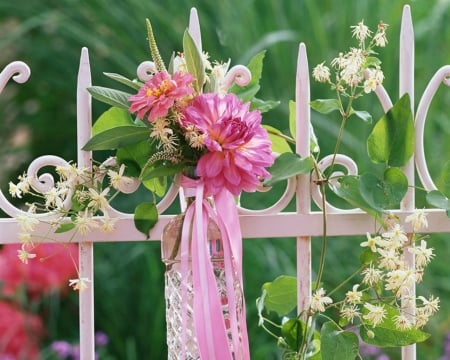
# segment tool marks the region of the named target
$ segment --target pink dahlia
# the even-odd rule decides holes
[[[198,95],[185,110],[184,126],[194,126],[204,137],[203,143],[207,151],[199,160],[196,170],[198,176],[204,180],[206,193],[214,195],[224,188],[228,189],[232,194],[237,195],[242,191],[250,192],[255,191],[261,178],[265,178],[270,175],[265,168],[271,166],[274,160],[271,150],[271,144],[267,132],[261,125],[261,114],[257,110],[249,111],[249,103],[243,104],[235,94],[228,94],[223,97],[213,93]]]
[[[145,115],[148,114],[148,122],[158,117],[163,117],[167,115],[170,108],[174,105],[175,101],[182,99],[188,95],[192,94],[194,90],[191,86],[194,78],[190,73],[183,73],[175,72],[172,77],[169,73],[164,71],[157,73],[141,87],[137,94],[132,96],[128,99],[131,103],[129,110],[132,113],[136,113],[140,119],[144,119]]]

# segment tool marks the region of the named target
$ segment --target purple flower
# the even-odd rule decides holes
[[[71,344],[66,341],[60,340],[56,341],[55,341],[51,344],[51,348],[53,352],[61,358],[64,359],[69,356],[71,356],[73,352],[73,348]]]
[[[99,347],[103,347],[107,345],[109,341],[109,339],[107,335],[103,332],[99,331],[95,333],[95,344]]]

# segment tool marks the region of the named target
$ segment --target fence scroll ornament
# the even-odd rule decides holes
[[[414,124],[411,79],[412,62],[404,57],[413,48],[410,12],[405,6],[402,28],[400,98],[393,104],[382,85],[384,75],[375,51],[385,47],[387,25],[381,21],[373,32],[362,22],[350,28],[357,46],[337,56],[328,67],[324,62],[313,69],[312,78],[330,86],[335,98],[310,101],[308,69],[305,44],[300,44],[296,99],[291,108],[291,137],[270,126],[261,125],[261,113],[277,106],[276,102],[256,99],[264,54],[257,54],[246,67],[209,61],[202,49],[199,25],[195,9],[191,13],[189,29],[183,34],[183,52],[173,56],[167,66],[160,56],[151,24],[147,19],[147,30],[152,60],[139,65],[136,79],[129,79],[117,74],[106,74],[129,91],[91,86],[86,49],[82,52],[79,87],[79,156],[77,164],[54,156],[44,156],[35,160],[17,182],[9,182],[9,192],[12,197],[36,198],[26,210],[15,208],[0,191],[0,207],[15,220],[1,224],[23,244],[17,255],[22,262],[36,261],[34,251],[43,241],[80,242],[79,276],[69,284],[80,293],[80,333],[82,359],[93,359],[92,268],[92,241],[123,240],[131,236],[138,240],[159,238],[170,217],[160,216],[180,193],[190,198],[178,239],[181,305],[192,295],[192,304],[180,306],[181,348],[172,349],[172,358],[249,359],[242,285],[242,237],[262,236],[255,228],[263,221],[285,221],[288,225],[280,232],[272,231],[273,236],[298,236],[298,278],[283,276],[263,285],[261,297],[257,301],[260,326],[274,336],[288,359],[333,359],[333,351],[339,346],[339,359],[360,359],[357,332],[365,342],[379,346],[403,346],[404,359],[415,359],[415,344],[429,337],[421,329],[439,308],[439,298],[427,294],[416,296],[414,285],[422,279],[424,270],[435,255],[421,232],[443,231],[432,226],[450,209],[449,200],[437,190],[427,170],[423,152],[424,121],[431,99],[441,82],[448,86],[448,67],[441,68],[432,79],[419,104]],[[327,236],[349,234],[366,234],[363,242],[360,268],[340,286],[349,287],[344,299],[336,300],[323,282]],[[369,112],[357,109],[358,97],[377,95],[386,113],[374,126],[367,140],[368,157],[382,169],[381,173],[359,174],[357,164],[349,157],[338,152],[347,120],[372,122]],[[309,108],[324,114],[339,114],[341,124],[333,154],[323,157],[309,120]],[[243,191],[267,190],[278,181],[287,181],[285,193],[272,207],[256,211],[243,208],[234,200]],[[133,214],[125,214],[111,205],[119,193],[131,194],[143,186],[150,200],[139,204]],[[220,292],[209,246],[218,240],[208,236],[209,217],[213,219],[223,252],[223,284]],[[414,158],[430,204],[440,209],[415,211],[413,194]],[[19,83],[28,80],[29,68],[21,62],[13,62],[0,75],[0,91],[11,77]],[[322,236],[322,251],[315,283],[311,290],[310,238],[313,234]],[[90,127],[90,98],[85,89],[93,97],[112,106]],[[115,150],[115,156],[101,163],[92,163],[90,151]],[[330,191],[352,206],[352,210],[342,210],[326,201]],[[359,227],[349,232],[333,225],[341,219],[358,219]],[[294,196],[297,196],[297,214],[281,213]],[[279,325],[268,321],[265,311],[274,311],[284,318]],[[331,319],[326,311],[331,308],[338,309],[340,319]],[[187,344],[193,340],[197,353],[191,356]],[[321,208],[318,212],[310,212],[311,199]],[[299,230],[299,222],[312,222],[306,230]],[[137,233],[124,232],[134,223]],[[193,317],[194,333],[186,325]],[[319,329],[317,319],[327,319]],[[286,150],[295,145],[296,154]],[[227,305],[226,314],[222,306],[225,298]],[[51,166],[54,172],[42,172]],[[296,306],[296,315],[288,317]]]

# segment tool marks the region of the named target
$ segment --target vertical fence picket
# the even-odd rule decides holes
[[[400,35],[399,70],[399,95],[409,94],[411,101],[411,110],[414,115],[414,35],[410,9],[410,6],[405,6],[403,10]],[[401,203],[401,210],[406,211],[413,211],[415,207],[415,192],[414,188],[415,180],[414,154],[403,169],[408,179],[409,188],[404,198]],[[402,347],[402,360],[416,360],[416,344]],[[415,259],[412,253],[405,251],[404,253],[405,261],[412,270],[415,266]],[[409,316],[414,317],[414,309],[403,301],[402,303],[405,307],[405,311]],[[409,287],[409,295],[415,297],[415,283]],[[412,234],[408,234],[408,238],[411,238]]]
[[[93,266],[93,241],[79,243],[79,275],[80,279],[90,279],[89,286],[84,290],[79,292],[80,346],[80,351],[81,359],[86,360],[93,360],[95,355],[94,344],[94,288],[93,277],[94,273]],[[91,79],[89,59],[87,48],[83,48],[81,54],[77,90],[77,132],[78,168],[91,168],[92,164],[92,153],[81,149],[91,136],[91,128],[92,124],[91,113],[91,98],[87,90],[91,85]]]
[[[308,157],[310,152],[310,111],[309,107],[310,97],[309,71],[306,48],[305,44],[301,43],[299,47],[296,80],[296,93],[295,97],[296,105],[296,152],[302,157]],[[297,238],[297,277],[298,289],[297,293],[298,299],[298,312],[305,310],[309,307],[311,288],[311,236],[301,236]],[[296,197],[297,213],[302,214],[309,214],[311,203],[310,186],[310,178],[309,174],[297,176],[297,187]]]

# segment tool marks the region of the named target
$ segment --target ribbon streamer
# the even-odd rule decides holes
[[[186,359],[186,327],[188,319],[187,298],[187,280],[191,269],[192,273],[194,300],[193,313],[195,332],[200,358],[204,360],[214,359],[229,360],[250,360],[247,330],[245,315],[245,303],[243,293],[242,264],[242,240],[236,204],[231,193],[224,189],[213,199],[216,206],[216,212],[205,197],[203,182],[183,177],[182,184],[187,196],[192,195],[195,187],[195,201],[186,209],[182,232],[181,247],[182,309],[182,341],[183,345],[181,359]],[[209,218],[218,225],[221,234],[224,256],[224,266],[229,318],[226,324],[222,308],[222,301],[218,289],[208,246],[207,233]],[[240,290],[240,294],[236,292],[236,286]],[[236,311],[240,305],[242,312]]]

